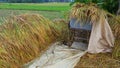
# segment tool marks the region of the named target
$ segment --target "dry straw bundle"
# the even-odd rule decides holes
[[[116,38],[116,39],[120,39],[120,16],[113,16],[113,17],[109,19],[109,21],[111,25],[113,32]]]
[[[63,42],[67,42],[71,40],[69,39],[70,35],[68,27],[68,22],[66,20],[62,19],[56,19],[53,21],[58,27],[59,25],[58,29],[59,27],[60,34],[58,39],[57,40],[63,43]]]
[[[39,56],[42,52],[43,51],[48,48],[48,44],[49,45],[53,42],[55,42],[56,38],[60,35],[60,31],[62,27],[61,28],[57,28],[58,26],[57,24],[53,23],[49,20],[40,15],[35,14],[27,15],[29,14],[25,14],[23,15],[15,16],[10,18],[10,19],[5,21],[5,23],[0,26],[0,68],[21,68],[22,65],[26,63]]]
[[[72,10],[71,8],[70,18],[78,18],[76,19],[82,22],[93,22],[91,23],[97,22],[101,19],[99,18],[103,18],[106,17],[106,14],[104,10],[98,8],[96,4],[91,3],[89,4],[79,3],[75,3],[75,6],[74,4]]]
[[[115,41],[115,46],[113,51],[113,55],[112,56],[116,58],[120,59],[120,16],[113,16],[113,17],[109,19],[109,21],[111,25],[113,32],[114,35],[116,40]]]

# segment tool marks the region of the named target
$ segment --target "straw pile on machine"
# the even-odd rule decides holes
[[[99,21],[101,17],[102,18],[106,17],[106,15],[105,11],[98,8],[97,5],[92,3],[90,4],[79,3],[75,3],[75,5],[73,5],[73,6],[70,13],[70,18],[77,18],[77,20],[84,23],[89,22],[94,23]]]
[[[97,5],[92,3],[88,4],[80,3],[75,3],[72,8],[70,14],[70,19],[73,18],[75,18],[83,24],[87,22],[92,23],[99,23],[97,22],[105,18],[109,20],[108,21],[110,25],[116,40],[115,41],[115,46],[112,53],[112,57],[111,54],[97,54],[91,55],[93,54],[87,54],[81,58],[81,62],[80,60],[79,62],[76,66],[75,68],[88,67],[99,67],[103,66],[110,67],[106,65],[111,65],[113,67],[119,67],[120,65],[119,58],[120,60],[120,16],[116,16],[111,14],[112,13],[107,12],[102,9],[101,10],[98,6],[97,8]],[[118,60],[113,59],[113,57],[117,59]],[[108,57],[110,58],[105,58]]]
[[[57,38],[61,35],[62,32],[61,31],[63,27],[58,27],[60,23],[58,24],[56,24],[47,19],[40,15],[34,14],[23,14],[25,15],[14,16],[7,20],[0,26],[0,68],[21,68],[22,65],[28,62],[41,55],[42,52],[48,48],[51,43],[55,42]]]
[[[113,56],[117,56],[118,57],[119,56],[120,58],[120,53],[119,55],[120,49],[119,48],[120,42],[119,44],[120,40],[120,27],[119,29],[120,25],[120,16],[116,16],[108,12],[104,11],[104,10],[99,8],[96,4],[92,3],[88,4],[80,3],[75,3],[72,8],[70,14],[70,18],[77,18],[77,20],[82,22],[83,24],[87,22],[94,23],[96,23],[100,20],[102,20],[106,18],[106,20],[107,18],[110,25],[116,40],[115,45],[116,45],[114,51],[113,52]]]

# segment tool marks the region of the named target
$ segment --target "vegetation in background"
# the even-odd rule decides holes
[[[5,22],[3,21],[11,17],[12,16],[17,15],[24,14],[28,13],[26,14],[31,14],[36,13],[37,14],[41,14],[45,17],[51,20],[58,19],[62,18],[61,19],[65,18],[64,15],[64,11],[60,12],[61,11],[36,11],[30,10],[32,11],[28,10],[11,10],[4,9],[0,10],[0,24]]]
[[[70,2],[72,0],[1,0],[4,2],[17,3],[35,3],[48,2]]]
[[[118,10],[119,5],[119,1],[118,3],[119,0],[104,0],[102,7],[104,9],[111,13],[112,13],[116,14]]]
[[[8,9],[21,10],[34,10],[47,11],[68,11],[70,8],[69,3],[45,3],[39,4],[41,3],[36,4],[32,3],[1,3],[0,5],[0,9]]]
[[[108,12],[116,14],[119,6],[119,0],[75,0],[75,1],[70,4],[72,4],[77,2],[84,3],[88,3],[86,4],[91,3],[96,3],[97,5],[105,10],[109,11]]]
[[[37,13],[41,14],[46,17],[52,20],[56,18],[65,18],[64,14],[68,14],[64,12],[68,12],[68,11],[70,8],[69,3],[35,3],[37,4],[33,3],[1,3],[0,6],[0,23],[2,23],[4,18],[5,20],[7,16],[8,17],[14,15],[18,15],[24,13],[31,13],[29,14],[33,13]]]

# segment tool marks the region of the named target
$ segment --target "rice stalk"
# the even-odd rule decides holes
[[[4,23],[0,26],[0,68],[21,68],[23,64],[27,63],[28,62],[41,55],[43,51],[47,49],[51,43],[55,42],[55,41],[60,34],[60,30],[62,29],[58,29],[58,25],[57,25],[49,20],[40,15],[34,14],[23,14],[25,15],[14,16],[9,19]]]
[[[118,59],[120,59],[120,16],[113,16],[113,17],[109,19],[110,24],[114,35],[115,37],[115,45],[113,49],[112,57]]]
[[[60,34],[57,40],[58,41],[64,42],[63,41],[69,42],[67,41],[71,40],[69,38],[69,34],[68,23],[70,23],[62,19],[55,19],[53,22],[57,25],[58,29],[60,32]],[[59,27],[58,28],[58,26],[59,26]]]

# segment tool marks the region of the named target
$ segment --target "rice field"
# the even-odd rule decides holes
[[[69,3],[0,3],[0,9],[7,9],[20,10],[31,10],[44,11],[68,11],[70,8]]]
[[[0,3],[0,23],[2,23],[6,17],[12,16],[15,15],[23,14],[24,12],[24,14],[27,13],[31,14],[32,13],[36,13],[41,14],[46,17],[50,19],[51,20],[58,18],[64,18],[64,14],[68,11],[69,11],[70,8],[69,3]]]
[[[15,15],[23,14],[27,13],[31,14],[32,13],[36,13],[41,14],[46,17],[50,19],[51,20],[58,18],[63,18],[66,16],[64,14],[69,11],[70,7],[71,8],[69,5],[69,3],[0,3],[0,23],[2,23],[6,18],[7,17]]]
[[[51,20],[58,19],[62,18],[61,19],[65,18],[64,14],[67,12],[63,11],[41,11],[27,10],[13,10],[9,9],[11,10],[5,9],[0,9],[0,23],[3,23],[4,21],[5,20],[11,16],[15,15],[26,14],[41,14],[45,17]]]

